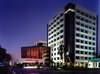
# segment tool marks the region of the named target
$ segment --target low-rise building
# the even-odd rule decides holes
[[[21,61],[20,62],[25,64],[25,63],[29,65],[29,64],[33,65],[38,64],[38,65],[42,65],[45,66],[43,65],[49,66],[50,54],[50,48],[45,45],[44,43],[40,42],[38,43],[37,44],[33,46],[29,46],[23,47],[21,49]]]
[[[90,60],[88,62],[88,68],[100,68],[100,58],[94,58]]]

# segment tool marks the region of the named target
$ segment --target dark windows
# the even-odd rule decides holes
[[[76,59],[79,59],[79,56],[76,56]]]
[[[76,42],[79,42],[81,40],[77,39],[76,38]]]
[[[85,50],[86,49],[89,47],[85,46]]]
[[[59,32],[62,33],[64,31],[62,30]]]
[[[81,24],[77,21],[76,24],[79,25]]]
[[[61,35],[60,38],[63,38],[63,35]]]
[[[85,41],[85,44],[88,44],[88,41]]]
[[[85,36],[86,40],[88,37],[89,36]]]
[[[83,47],[85,46],[81,46],[81,49],[85,48]]]
[[[79,48],[79,45],[76,45],[76,48]]]
[[[76,16],[77,19],[80,19],[80,16]]]
[[[79,36],[81,35],[77,33],[76,36],[80,37]]]
[[[80,29],[78,28],[75,29],[78,31],[80,31]]]
[[[56,53],[53,54],[56,55]]]
[[[77,51],[76,49],[76,53],[79,53],[78,49]]]
[[[81,43],[84,43],[83,39],[82,41],[81,39]]]

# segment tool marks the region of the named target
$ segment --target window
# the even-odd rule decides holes
[[[59,24],[59,22],[56,23]]]
[[[88,22],[90,21],[86,19],[85,18],[85,22],[89,23]]]
[[[94,21],[93,24],[94,25],[95,25]]]
[[[81,46],[81,49],[85,48],[83,47],[85,46]]]
[[[95,45],[95,43],[92,44]]]
[[[60,17],[55,18],[58,20],[59,18]]]
[[[84,43],[83,39],[82,41],[81,39],[81,43]]]
[[[56,55],[56,53],[53,54]]]
[[[59,60],[59,57],[57,57],[57,60]]]
[[[85,29],[85,33],[88,33],[87,29],[86,31]]]
[[[75,23],[78,25],[80,25],[80,23],[78,22]]]
[[[84,24],[81,24],[82,27],[84,27]]]
[[[62,20],[64,19],[60,19],[60,22],[64,21]]]
[[[57,29],[54,29],[54,33],[56,30]]]
[[[81,20],[84,21],[84,18],[82,16]]]
[[[58,31],[57,35],[61,34],[59,33]]]
[[[89,58],[85,57],[85,61],[86,60]]]
[[[79,45],[76,45],[76,48],[79,48]]]
[[[63,12],[62,14],[61,12],[60,17],[63,16]]]
[[[84,36],[85,35],[81,35],[82,39]]]
[[[83,54],[83,51],[81,51],[81,54]]]
[[[89,55],[93,54],[91,53],[93,52],[89,52]]]
[[[76,59],[79,59],[79,56],[76,56]]]
[[[63,24],[61,24],[60,27],[63,27]]]
[[[79,36],[81,35],[77,33],[76,36],[80,37]]]
[[[83,28],[82,30],[81,28],[81,32],[84,32]]]
[[[88,28],[87,24],[86,26],[85,24],[85,28]]]
[[[76,53],[79,53],[78,49],[77,51],[76,49]]]
[[[85,44],[88,44],[88,41],[85,41]]]
[[[92,29],[95,30],[95,28]]]
[[[87,52],[84,53],[87,54]]]
[[[92,27],[89,27],[89,29],[92,29]]]
[[[86,49],[89,47],[85,46],[85,50]]]
[[[61,27],[57,27],[57,31],[59,28]]]
[[[95,40],[95,38],[92,39]]]
[[[91,50],[91,47],[88,48]]]
[[[59,32],[62,33],[64,31],[62,30]]]
[[[88,43],[91,45],[91,42]]]
[[[56,51],[56,48],[54,48],[54,51]]]
[[[56,34],[53,35],[56,36]]]
[[[76,39],[76,42],[80,42],[80,40],[78,39]]]
[[[52,27],[56,27],[56,23],[55,25]]]
[[[95,33],[92,34],[95,35]]]
[[[53,40],[56,41],[56,39]]]
[[[78,31],[80,31],[80,29],[78,28],[75,29]]]
[[[61,39],[59,38],[58,36],[57,40]]]
[[[61,35],[60,38],[63,38],[63,35]]]
[[[80,16],[76,16],[77,19],[80,19]]]
[[[94,50],[95,50],[95,48],[91,48]]]
[[[89,37],[85,36],[86,39]]]

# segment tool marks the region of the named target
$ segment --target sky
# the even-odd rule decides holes
[[[34,42],[41,40],[46,41],[47,39],[47,25],[48,23],[52,18],[54,16],[60,11],[63,9],[64,5],[65,5],[70,2],[73,2],[84,7],[85,7],[90,10],[97,13],[97,15],[100,11],[98,9],[98,0],[0,0],[0,45],[4,48],[6,48],[8,53],[9,53],[15,57],[19,58],[20,56],[20,51],[22,46],[30,46],[34,44]],[[99,38],[99,42],[100,44],[100,40]]]

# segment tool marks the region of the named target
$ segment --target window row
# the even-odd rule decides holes
[[[90,55],[94,55],[94,52],[82,51],[76,50],[76,53],[79,54]]]
[[[57,36],[62,33],[63,33],[63,30],[61,30],[49,38],[49,40]]]
[[[60,60],[60,57],[55,58],[57,57],[51,59],[54,60]]]
[[[92,45],[90,44],[95,45],[95,42],[86,41],[84,40],[76,39],[76,42],[85,44],[89,44]]]
[[[51,25],[48,26],[49,27],[49,31],[52,30],[54,27],[56,27],[58,24],[62,23],[64,21],[64,19],[60,19],[59,21],[57,20],[58,21],[56,24],[54,24],[56,21],[53,24],[51,23]],[[51,28],[50,26],[52,26]],[[54,25],[53,24],[54,24]],[[52,25],[53,25],[53,26]]]
[[[77,33],[76,32],[76,37],[79,37],[91,40],[96,40],[95,37],[93,37],[86,35],[81,34]]]
[[[95,32],[87,31],[89,30],[82,29],[78,27],[75,29],[80,32],[84,32],[83,33],[95,35]]]
[[[91,23],[91,24],[95,25],[95,22],[90,21],[90,20],[78,15],[77,17],[76,15],[76,18],[87,23]]]
[[[81,12],[78,8],[77,10],[77,14],[78,13],[90,19],[95,20],[96,20],[96,17],[89,14],[90,13],[86,13],[82,11]]]
[[[81,49],[86,49],[91,50],[95,50],[95,47],[92,47],[80,45],[76,45],[76,48]]]
[[[84,60],[88,60],[92,59],[92,57],[88,57],[80,56],[76,56],[76,59]]]
[[[76,21],[76,24],[80,26],[84,27],[88,29],[96,31],[94,30],[96,30],[95,27],[91,26],[87,25],[89,24],[84,24],[80,22]]]
[[[63,35],[62,35],[58,37],[57,38],[50,41],[49,44],[54,42],[63,38]]]
[[[63,27],[63,24],[62,24],[58,27],[52,31],[51,30],[49,31],[50,32],[49,35],[51,35],[52,33],[54,33],[59,30],[58,30]],[[51,31],[51,32],[50,31]]]

